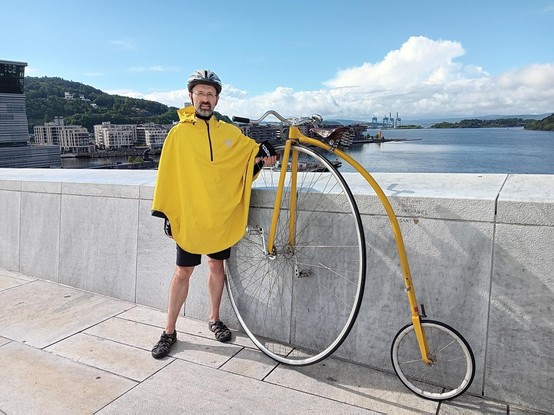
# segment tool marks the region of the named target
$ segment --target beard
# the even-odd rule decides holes
[[[206,110],[196,109],[196,113],[201,116],[204,117],[209,117],[213,114],[213,110]]]
[[[203,117],[210,117],[213,113],[213,106],[208,102],[202,102],[195,106],[195,109],[196,113]]]

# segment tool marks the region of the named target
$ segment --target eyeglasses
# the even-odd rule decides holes
[[[193,96],[194,94],[196,97],[212,99],[216,97],[216,95],[210,92],[206,93],[202,92],[193,92]]]

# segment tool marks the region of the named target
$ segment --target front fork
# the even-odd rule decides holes
[[[289,219],[288,242],[289,249],[294,249],[295,243],[296,216],[297,194],[298,152],[292,148],[292,140],[286,140],[284,152],[281,162],[281,168],[278,186],[275,199],[270,229],[267,244],[267,253],[270,255],[275,255],[275,239],[285,184],[288,167],[288,161],[292,150],[292,157],[290,167],[290,171],[291,177],[289,193],[290,194],[289,209],[290,215]]]

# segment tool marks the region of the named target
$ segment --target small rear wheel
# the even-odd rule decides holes
[[[456,398],[465,392],[471,384],[475,373],[475,361],[471,348],[465,339],[455,330],[446,324],[436,321],[427,320],[420,323],[426,335],[431,359],[433,363],[429,365],[422,360],[413,324],[408,324],[397,333],[391,347],[391,357],[394,370],[404,385],[414,393],[426,399],[440,401]]]

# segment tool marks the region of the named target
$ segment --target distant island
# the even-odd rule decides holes
[[[422,129],[423,127],[419,125],[410,124],[408,125],[399,125],[395,128],[398,129]]]
[[[461,121],[453,123],[451,122],[443,122],[431,125],[430,128],[438,128],[436,129],[445,128],[505,128],[522,127],[526,129],[554,131],[554,114],[553,114],[541,120],[534,120],[518,118],[505,118],[488,120],[478,119],[465,119]]]
[[[537,130],[550,131],[554,131],[554,114],[551,115],[541,120],[536,121],[532,121],[532,119],[525,127],[525,129]]]

